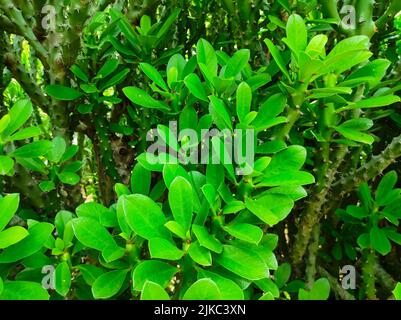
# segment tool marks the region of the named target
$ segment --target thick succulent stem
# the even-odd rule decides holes
[[[308,258],[306,264],[306,283],[309,289],[312,287],[315,280],[316,272],[317,272],[316,268],[316,264],[317,256],[319,248],[320,230],[320,224],[318,223],[313,227],[312,236],[312,240],[309,246],[309,253]]]
[[[323,212],[322,208],[328,199],[328,195],[338,169],[342,162],[342,161],[348,150],[346,146],[340,146],[337,153],[335,165],[327,171],[326,184],[319,192],[313,194],[305,211],[301,217],[298,227],[298,231],[295,238],[292,250],[291,257],[294,264],[298,265],[301,261],[306,251],[310,238],[313,226],[317,224],[323,216]]]
[[[364,284],[366,298],[370,300],[375,300],[376,298],[376,285],[375,287],[376,279],[375,273],[376,257],[374,251],[371,249],[364,249],[363,254],[362,277]]]
[[[392,291],[395,287],[397,283],[397,281],[377,262],[376,261],[375,268],[375,272],[377,276],[377,278],[380,282],[387,290]]]
[[[366,182],[374,178],[382,173],[382,172],[399,158],[401,157],[401,135],[394,138],[392,142],[387,147],[380,155],[373,156],[371,160],[354,172],[347,175],[341,179],[333,185],[335,194],[338,191],[342,196],[358,187],[361,183]]]

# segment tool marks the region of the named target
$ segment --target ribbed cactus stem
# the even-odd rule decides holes
[[[390,145],[379,155],[373,156],[371,160],[354,172],[347,175],[334,184],[335,191],[341,192],[343,195],[353,190],[362,183],[370,180],[381,174],[382,172],[399,158],[401,157],[401,135],[394,138]]]
[[[375,300],[376,298],[376,288],[375,284],[376,280],[375,271],[376,257],[374,251],[371,249],[364,249],[363,253],[362,276],[363,281],[365,289],[366,298],[370,300]]]

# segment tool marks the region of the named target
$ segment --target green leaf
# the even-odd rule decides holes
[[[50,141],[44,140],[39,140],[23,146],[10,153],[9,156],[23,158],[33,158],[42,156],[48,153],[51,148],[52,148],[52,144]]]
[[[2,122],[1,126],[3,126],[4,130],[2,130],[2,136],[6,137],[12,134],[24,125],[25,123],[30,117],[33,111],[32,103],[28,100],[18,100],[13,106],[10,110],[8,114],[9,118],[6,117],[2,118]],[[5,128],[5,126],[8,122],[8,124]]]
[[[197,44],[197,60],[198,64],[204,64],[207,68],[208,72],[214,77],[217,73],[217,67],[218,69],[217,61],[217,57],[215,52],[211,44],[207,41],[203,39],[200,39]]]
[[[48,292],[44,289],[40,283],[31,282],[27,281],[7,281],[9,282],[4,282],[4,286],[3,291],[0,295],[0,300],[49,300],[49,296]]]
[[[60,160],[61,164],[62,163],[69,160],[75,156],[79,149],[80,148],[76,145],[72,145],[67,148],[67,149]]]
[[[150,281],[146,281],[143,288],[141,295],[141,300],[170,300],[170,298],[166,291],[158,284]]]
[[[77,268],[84,279],[85,282],[90,286],[94,285],[93,284],[99,276],[103,274],[104,272],[102,269],[90,264],[81,264],[83,265],[78,265]]]
[[[285,185],[288,186],[298,186],[312,184],[315,182],[314,176],[307,172],[301,171],[296,171],[290,172],[284,172],[279,174],[266,176],[258,183],[258,187],[272,187]]]
[[[124,94],[134,103],[140,106],[147,108],[151,108],[158,109],[164,111],[169,110],[169,106],[166,104],[151,97],[148,93],[143,90],[136,87],[125,87],[123,90]]]
[[[151,172],[143,167],[140,163],[137,163],[132,171],[131,178],[131,189],[133,193],[140,193],[138,194],[148,195],[150,190],[151,178]]]
[[[397,182],[398,178],[396,171],[390,171],[382,178],[377,188],[375,196],[377,204],[379,205],[383,205],[387,204],[387,198],[395,186]]]
[[[259,243],[263,236],[263,230],[258,227],[251,224],[241,223],[237,223],[229,226],[225,226],[224,229],[226,231],[232,236],[233,236],[241,240],[252,243],[257,244]]]
[[[130,71],[130,69],[128,68],[126,68],[122,70],[105,82],[101,82],[102,84],[99,89],[101,91],[103,91],[122,82],[126,77]]]
[[[266,44],[275,61],[280,69],[290,82],[291,82],[291,78],[287,70],[287,68],[286,64],[283,59],[280,52],[270,39],[265,39],[264,41]]]
[[[3,249],[8,247],[19,242],[25,238],[29,235],[28,231],[24,228],[19,226],[13,226],[1,232],[0,233],[0,249]]]
[[[328,37],[325,35],[315,35],[311,40],[307,46],[305,53],[309,55],[312,58],[323,57],[321,58],[325,57],[326,53],[325,51],[325,47],[328,41]]]
[[[205,90],[202,84],[200,79],[196,74],[192,73],[191,73],[184,79],[184,83],[192,95],[200,100],[208,102],[208,98]]]
[[[99,251],[102,251],[109,247],[115,247],[117,246],[113,238],[110,234],[105,227],[103,227],[100,223],[93,219],[85,217],[81,217],[72,220],[72,225],[74,233],[77,239],[86,247],[95,249]]]
[[[13,159],[7,156],[0,156],[0,175],[5,175],[9,173],[13,168],[14,167],[14,163]]]
[[[227,78],[235,77],[244,69],[248,62],[250,58],[250,51],[247,49],[241,49],[234,53],[234,55],[227,61],[226,68],[224,73],[224,77]]]
[[[79,182],[81,178],[78,174],[71,172],[62,172],[57,175],[61,182],[65,184],[71,185],[75,185]]]
[[[167,81],[170,88],[172,88],[175,83],[180,80],[181,80],[181,76],[185,67],[186,63],[186,62],[184,58],[181,54],[175,54],[175,55],[171,57],[168,63],[167,68]]]
[[[283,112],[287,102],[287,97],[280,93],[274,95],[270,97],[261,105],[257,115],[255,119],[251,124],[259,131],[266,129],[270,121]]]
[[[399,281],[396,286],[392,292],[396,300],[401,300],[401,284]]]
[[[399,102],[401,101],[400,97],[393,95],[388,95],[386,96],[382,96],[374,97],[362,100],[359,101],[351,104],[345,107],[338,109],[338,112],[349,110],[359,109],[374,108],[386,106]]]
[[[391,252],[391,244],[387,237],[386,233],[381,229],[380,229],[376,226],[374,226],[370,231],[370,241],[373,248],[382,255],[386,255]]]
[[[314,283],[310,292],[310,300],[326,300],[329,298],[330,292],[330,286],[329,281],[325,278],[320,278]]]
[[[169,203],[174,219],[183,227],[185,234],[189,229],[191,225],[192,219],[193,205],[192,200],[193,196],[192,191],[192,186],[185,178],[178,176],[173,181],[170,186],[168,197]]]
[[[346,138],[350,140],[367,144],[373,144],[374,140],[374,139],[371,135],[350,129],[349,129],[339,126],[334,129]]]
[[[60,162],[60,161],[66,150],[66,143],[63,137],[59,136],[56,136],[52,141],[51,149],[50,150],[48,154],[47,153],[48,160],[52,161],[56,163]]]
[[[252,92],[251,88],[246,82],[242,82],[238,87],[236,95],[236,104],[238,119],[239,119],[241,123],[245,122],[246,117],[250,111],[251,107],[252,97]]]
[[[212,264],[212,257],[210,251],[200,245],[198,241],[195,241],[190,244],[188,251],[188,253],[192,259],[193,260],[197,263],[203,266],[211,266]]]
[[[92,289],[92,293],[95,299],[107,299],[117,294],[123,285],[127,274],[129,270],[115,270],[103,274],[99,276],[93,284]]]
[[[267,224],[272,226],[278,223],[280,220],[270,209],[266,207],[266,204],[264,200],[247,198],[249,199],[246,199],[245,204],[246,208],[261,220]]]
[[[259,280],[268,277],[269,271],[266,264],[260,256],[256,252],[247,250],[237,247],[230,245],[224,245],[223,253],[215,257],[216,262],[223,267],[232,272],[246,279],[251,280]]]
[[[291,49],[293,50],[296,55],[305,50],[307,46],[307,29],[304,21],[300,15],[296,14],[292,14],[289,18],[287,23],[286,30],[287,39]]]
[[[101,79],[105,78],[114,72],[117,68],[119,64],[118,60],[116,59],[111,59],[107,61],[104,64],[98,72],[95,78],[96,79]]]
[[[371,62],[360,68],[351,74],[342,85],[345,85],[346,83],[350,83],[354,81],[362,80],[364,82],[368,82],[370,88],[372,88],[379,84],[382,79],[386,74],[387,70],[391,64],[391,62],[385,59],[378,59]]]
[[[48,223],[43,222],[41,223],[37,223],[28,229],[29,235],[17,243],[10,246],[5,249],[0,255],[0,263],[12,263],[22,259],[30,256],[39,251],[48,240],[54,228],[54,226]]]
[[[89,81],[88,76],[78,65],[73,65],[70,69],[76,77],[85,82],[87,82]]]
[[[83,95],[82,93],[74,89],[65,86],[59,85],[48,85],[45,90],[48,95],[56,99],[66,101],[71,101],[75,100],[79,98]]]
[[[188,288],[183,297],[183,300],[221,300],[221,293],[218,287],[215,282],[210,279],[204,278],[206,279],[201,279],[197,281]]]
[[[167,84],[165,82],[163,78],[157,70],[156,68],[155,68],[151,65],[147,63],[140,63],[140,67],[143,72],[157,85],[165,91],[167,92],[168,90]]]
[[[10,124],[11,118],[9,114],[7,114],[3,116],[0,120],[0,134],[4,132],[4,131],[8,126]]]
[[[124,213],[128,224],[133,231],[145,239],[157,238],[159,237],[169,239],[170,235],[164,226],[166,219],[162,210],[153,200],[146,196],[138,194],[125,196],[125,200]]]
[[[171,26],[178,17],[181,11],[181,9],[179,8],[175,8],[172,12],[164,22],[158,31],[156,35],[157,38],[159,39],[163,39],[166,34],[169,30]]]
[[[103,226],[108,227],[114,227],[118,224],[117,220],[116,215],[113,211],[105,207],[101,204],[94,202],[87,202],[80,205],[76,208],[76,213],[78,217],[90,218],[100,222]]]
[[[367,233],[362,233],[357,239],[357,244],[363,249],[368,248],[370,244],[370,235]]]
[[[223,247],[221,243],[214,236],[210,235],[206,228],[204,226],[196,225],[195,224],[192,226],[192,230],[198,240],[200,245],[212,251],[217,253],[221,253],[223,249]]]
[[[15,141],[27,139],[38,136],[39,135],[42,133],[41,129],[38,127],[28,127],[18,131],[12,135],[7,138],[7,141]]]
[[[288,263],[282,263],[277,269],[274,274],[274,278],[275,282],[279,288],[282,288],[288,281],[290,277],[291,273],[291,265]]]
[[[67,263],[68,262],[61,262],[57,267],[55,271],[55,288],[56,292],[60,294],[62,296],[66,296],[68,293],[70,289],[71,283],[71,274],[70,269]]]
[[[5,228],[12,218],[17,211],[19,205],[20,197],[19,199],[19,194],[12,194],[6,196],[2,198],[0,198],[0,231],[1,231]]]
[[[178,249],[175,244],[174,244],[168,240],[161,238],[151,238],[149,241],[149,249],[151,257],[154,258],[169,260],[180,260],[184,253],[183,251]]]
[[[244,294],[241,288],[232,280],[222,276],[216,273],[208,271],[203,269],[198,269],[198,278],[208,278],[212,280],[217,286],[221,294],[221,300],[244,300]]]
[[[231,130],[232,132],[232,124],[230,116],[223,102],[218,98],[214,96],[209,96],[210,102],[209,107],[209,111],[212,116],[213,120],[216,125],[220,130],[227,129],[227,128]]]
[[[166,228],[171,232],[180,238],[184,240],[187,238],[185,233],[183,227],[175,221],[168,221],[165,225]]]
[[[139,263],[135,268],[133,272],[133,286],[135,290],[142,291],[144,284],[148,281],[153,282],[159,284],[162,288],[166,288],[174,276],[178,272],[178,268],[163,262],[154,260],[147,260]]]

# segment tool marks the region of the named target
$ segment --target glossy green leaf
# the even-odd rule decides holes
[[[146,108],[150,108],[162,110],[162,111],[169,110],[169,106],[166,104],[157,100],[152,97],[146,92],[136,87],[127,87],[123,89],[124,94],[134,103],[138,105]]]
[[[127,274],[129,270],[114,270],[103,274],[99,276],[93,284],[92,289],[92,294],[95,299],[107,299],[112,297],[117,294],[123,285]]]
[[[36,141],[29,144],[23,146],[17,149],[11,153],[9,155],[13,157],[26,158],[32,158],[42,156],[46,154],[51,149],[52,145],[51,141],[41,140],[40,141]]]
[[[193,260],[197,263],[203,266],[211,266],[212,264],[212,257],[210,251],[204,247],[201,246],[198,241],[195,241],[190,244],[188,251],[188,253],[192,259]]]
[[[221,243],[214,236],[210,235],[206,228],[203,226],[197,225],[193,224],[195,225],[192,225],[192,230],[198,240],[200,245],[212,251],[217,253],[221,253],[223,249],[223,247]]]
[[[70,269],[67,263],[68,262],[62,262],[56,267],[55,274],[55,288],[56,292],[63,296],[67,295],[70,289],[71,285],[71,274]]]
[[[307,31],[305,23],[301,16],[297,14],[292,14],[288,19],[287,23],[286,30],[287,39],[291,49],[294,50],[294,53],[297,54],[300,52],[305,50],[307,46]]]
[[[371,228],[370,231],[370,241],[373,248],[378,252],[383,255],[387,255],[391,250],[391,244],[387,237],[386,233],[381,229],[375,226],[375,227]]]
[[[187,76],[184,80],[184,82],[191,94],[200,100],[208,102],[208,97],[199,77],[196,74],[192,73],[191,74]]]
[[[35,224],[28,229],[29,235],[20,241],[6,248],[0,255],[0,263],[10,263],[15,262],[22,259],[30,256],[39,251],[48,240],[54,228],[54,226],[48,223],[43,222]]]
[[[229,129],[232,130],[232,124],[230,116],[223,102],[218,98],[214,96],[210,96],[209,99],[210,99],[209,110],[214,122],[219,129],[221,130],[225,129]]]
[[[12,170],[14,166],[14,160],[11,158],[7,156],[0,156],[0,175],[5,175],[9,173]]]
[[[258,227],[251,224],[241,223],[237,223],[224,227],[225,232],[226,231],[232,236],[244,241],[252,243],[257,244],[259,243],[263,236],[263,230]]]
[[[135,268],[132,275],[133,279],[133,286],[135,290],[142,291],[143,288],[146,281],[150,281],[159,284],[162,288],[166,288],[169,283],[174,276],[178,272],[177,268],[167,263],[155,260],[147,260],[139,263]]]
[[[224,245],[223,253],[216,257],[216,262],[223,267],[236,274],[246,279],[253,280],[258,280],[263,279],[267,277],[269,273],[268,268],[265,262],[256,252],[247,250],[237,247],[230,245]]]
[[[250,51],[247,49],[243,49],[236,51],[234,54],[227,62],[226,68],[224,74],[225,78],[227,78],[236,77],[244,68],[248,62],[250,58]]]
[[[49,300],[49,296],[48,292],[44,289],[40,283],[33,282],[27,281],[8,281],[4,282],[4,286],[3,291],[0,295],[0,300]]]
[[[113,238],[107,230],[107,229],[94,219],[85,217],[81,217],[72,220],[72,225],[74,233],[78,240],[86,247],[95,249],[99,251],[105,250],[106,248],[116,246],[116,244]]]
[[[183,300],[221,300],[221,294],[219,288],[213,280],[205,278],[206,279],[201,279],[197,281],[188,288],[183,297]]]
[[[170,237],[169,233],[164,226],[166,219],[164,214],[159,205],[156,204],[153,200],[146,196],[139,194],[135,194],[133,195],[125,196],[125,200],[124,213],[128,224],[135,233],[146,239],[157,238],[159,237],[168,239]]]
[[[236,101],[237,115],[241,123],[244,122],[246,117],[250,111],[251,107],[252,99],[252,93],[251,88],[246,82],[242,82],[238,87],[236,94]]]
[[[141,300],[170,300],[170,298],[166,291],[158,284],[150,281],[146,281],[143,288],[141,295]]]
[[[140,63],[140,67],[143,72],[157,85],[162,89],[165,91],[168,91],[168,87],[163,78],[157,70],[156,68],[155,68],[151,65],[147,63]]]
[[[25,238],[29,235],[28,231],[24,228],[20,226],[14,226],[0,232],[0,249],[3,249],[8,247],[19,242]]]
[[[19,194],[11,194],[1,198],[0,199],[0,231],[1,231],[5,228],[12,218],[16,212],[18,208],[20,199]]]
[[[189,230],[192,220],[193,204],[191,200],[193,196],[192,193],[192,186],[185,178],[178,176],[171,183],[168,197],[169,201],[170,208],[174,218],[183,228],[185,233]]]
[[[171,241],[161,238],[151,238],[148,244],[151,257],[154,258],[169,260],[180,260],[184,253],[183,251],[178,249],[175,244],[174,245]]]
[[[216,75],[217,73],[217,57],[213,47],[212,46],[209,42],[203,39],[200,39],[197,44],[197,58],[198,64],[204,64],[212,75]]]
[[[32,103],[28,100],[20,100],[16,102],[10,110],[7,117],[3,117],[2,120],[1,126],[3,126],[2,135],[6,137],[12,134],[23,126],[30,117],[33,111]]]
[[[48,85],[45,90],[48,95],[58,100],[71,101],[75,100],[79,98],[83,95],[82,93],[74,89],[65,86],[59,85]]]

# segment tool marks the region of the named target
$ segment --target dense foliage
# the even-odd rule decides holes
[[[401,299],[401,257],[401,191],[400,187],[401,129],[400,99],[401,57],[401,2],[397,0],[248,0],[46,1],[0,0],[0,299],[298,299],[302,300],[349,299]],[[198,152],[204,150],[235,161],[218,161],[212,156],[197,162]],[[157,135],[159,146],[157,154],[151,154],[148,149]],[[230,156],[232,142],[242,146]],[[223,135],[207,136],[214,131]]]

